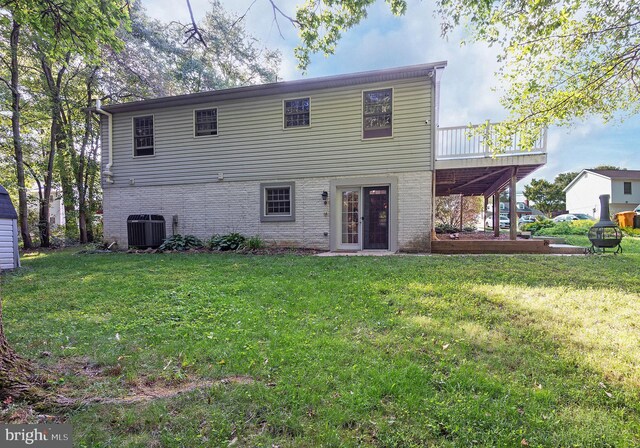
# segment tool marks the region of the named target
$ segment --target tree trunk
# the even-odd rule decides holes
[[[19,225],[24,248],[29,249],[33,247],[32,239],[29,232],[28,219],[28,207],[24,168],[20,121],[20,97],[18,56],[18,52],[20,29],[20,25],[14,21],[10,39],[11,65],[12,118],[12,125],[14,149],[14,153],[16,164],[16,171],[18,187],[18,205]]]
[[[75,198],[73,182],[69,174],[70,169],[66,152],[68,149],[65,141],[60,136],[57,145],[57,158],[56,163],[62,191],[62,195],[65,214],[65,237],[72,239],[76,239],[78,235],[76,219]]]
[[[47,58],[46,54],[37,48],[40,54],[40,61],[42,70],[49,92],[51,103],[51,112],[50,145],[48,156],[44,190],[45,202],[41,204],[40,223],[41,247],[50,247],[50,226],[49,219],[50,199],[52,188],[54,164],[57,146],[60,139],[65,137],[60,135],[63,130],[61,115],[62,102],[60,94],[63,79],[70,57],[70,53],[67,54],[62,66],[54,78],[52,67]]]

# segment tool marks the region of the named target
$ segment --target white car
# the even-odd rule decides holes
[[[640,214],[640,205],[638,205],[634,210],[636,214]]]
[[[500,228],[509,228],[510,226],[510,220],[507,214],[503,214],[501,213],[499,217],[499,224]],[[493,226],[493,218],[492,216],[488,216],[485,223],[487,227],[492,228]]]
[[[560,215],[552,219],[555,223],[567,221],[586,220],[594,220],[594,218],[588,215],[579,213],[574,213],[576,214],[566,214]]]

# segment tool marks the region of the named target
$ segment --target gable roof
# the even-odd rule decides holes
[[[447,61],[438,62],[387,69],[315,78],[271,83],[232,88],[152,99],[111,105],[101,107],[106,111],[112,113],[139,111],[160,107],[167,107],[196,104],[216,101],[249,98],[278,94],[288,94],[296,92],[356,85],[363,84],[421,77],[426,76],[433,76],[434,70],[446,67]]]
[[[630,179],[628,180],[636,179],[640,179],[640,170],[625,170],[627,169],[619,170],[598,170],[590,169],[585,171],[591,172],[612,179]]]
[[[567,192],[579,179],[583,177],[585,173],[591,173],[596,175],[602,177],[606,178],[610,180],[640,180],[640,170],[628,170],[624,169],[620,170],[605,170],[587,169],[583,169],[563,190],[563,192]]]
[[[0,219],[17,219],[18,216],[7,191],[1,184],[0,186]]]

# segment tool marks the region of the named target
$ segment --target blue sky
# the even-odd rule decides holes
[[[280,26],[284,39],[280,35],[274,22],[271,6],[268,0],[256,0],[245,19],[247,30],[267,47],[279,49],[282,54],[281,79],[290,80],[448,60],[442,81],[440,116],[442,126],[452,126],[483,122],[487,119],[498,121],[506,115],[499,102],[500,94],[494,73],[497,68],[495,49],[477,43],[461,46],[459,42],[464,36],[460,30],[446,40],[441,38],[439,24],[432,11],[433,2],[409,0],[407,15],[395,18],[389,11],[385,2],[379,1],[370,10],[368,19],[360,25],[344,34],[335,54],[327,57],[317,54],[305,74],[297,70],[293,50],[298,43],[297,32],[286,20],[279,18]],[[560,172],[575,171],[603,164],[619,166],[630,169],[640,169],[640,120],[637,116],[620,123],[603,124],[598,118],[577,122],[569,128],[553,128],[549,130],[547,165],[534,173],[531,177],[551,179]],[[142,0],[149,14],[161,20],[189,21],[186,3],[169,0]],[[220,0],[229,12],[244,13],[254,0]],[[190,0],[196,17],[202,16],[210,7],[208,0]],[[295,5],[303,0],[275,0],[279,7],[292,16],[295,12]],[[528,182],[529,178],[519,183],[518,191]]]

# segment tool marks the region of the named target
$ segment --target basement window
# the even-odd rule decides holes
[[[134,137],[134,157],[145,156],[150,156],[154,155],[154,119],[153,114],[149,116],[137,117],[133,117]]]
[[[260,188],[261,204],[261,222],[278,222],[295,221],[295,189],[293,181],[288,183],[268,184],[261,184]]]

